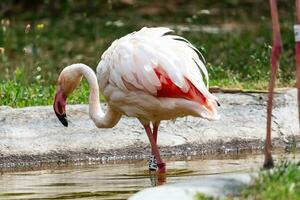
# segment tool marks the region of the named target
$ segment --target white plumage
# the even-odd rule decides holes
[[[148,109],[144,109],[146,116],[141,116],[144,108],[140,108],[135,112],[133,112],[140,103],[135,100],[130,100],[132,97],[137,98],[141,98],[144,102],[149,103],[146,98],[156,97],[157,91],[161,89],[161,83],[154,69],[158,67],[162,68],[170,78],[173,83],[181,89],[184,93],[188,92],[190,86],[185,79],[190,81],[206,98],[214,104],[216,99],[213,95],[210,94],[207,88],[208,84],[208,73],[203,63],[198,56],[202,54],[189,42],[181,36],[166,34],[173,31],[168,28],[142,28],[140,31],[129,34],[113,42],[111,46],[103,53],[101,60],[97,67],[97,76],[99,80],[100,89],[109,100],[114,107],[120,107],[123,114],[130,116],[146,118],[153,121]],[[212,119],[217,118],[217,114],[208,112],[199,105],[196,114],[202,113],[201,116]],[[182,104],[188,100],[180,99],[159,98],[160,102],[152,106],[160,106],[165,99],[168,105],[171,101],[178,101]],[[172,111],[169,116],[162,117],[162,119],[171,118],[177,118],[177,110],[172,117]],[[197,115],[194,113],[189,113],[183,112],[180,116],[188,114]],[[206,79],[207,85],[203,82],[202,73]],[[124,102],[124,97],[131,101],[128,103]],[[135,102],[134,108],[131,107],[132,102]],[[128,90],[128,82],[132,87]],[[147,96],[141,96],[142,93]],[[169,112],[171,110],[165,109]]]

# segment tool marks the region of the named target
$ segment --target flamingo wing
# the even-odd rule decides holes
[[[168,28],[158,27],[160,28],[142,28],[140,31],[129,34],[117,40],[103,53],[102,58],[97,68],[98,73],[109,73],[107,80],[99,80],[99,86],[103,85],[105,81],[113,84],[124,91],[132,90],[132,88],[143,91],[157,97],[182,98],[199,102],[201,106],[211,113],[211,116],[216,116],[216,99],[208,90],[208,72],[200,57],[203,58],[200,52],[189,42],[181,36],[166,34],[173,31]],[[203,80],[203,74],[206,80],[206,85]]]

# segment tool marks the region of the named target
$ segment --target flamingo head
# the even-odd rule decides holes
[[[66,109],[67,99],[68,95],[72,93],[76,88],[79,84],[82,78],[82,75],[73,68],[69,67],[66,67],[61,73],[58,79],[58,84],[53,106],[54,111],[57,117],[62,124],[67,127],[68,123],[66,115]]]

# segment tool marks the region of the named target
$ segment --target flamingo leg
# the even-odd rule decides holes
[[[153,136],[155,140],[156,144],[157,142],[157,140],[158,130],[160,122],[156,122],[154,123],[153,124]]]
[[[296,13],[297,23],[294,27],[295,34],[296,48],[295,46],[296,67],[297,73],[296,78],[297,76],[297,81],[298,99],[298,109],[299,125],[300,127],[300,0],[296,0]]]
[[[152,151],[152,152],[154,155],[157,161],[158,171],[161,175],[161,173],[165,173],[166,171],[165,163],[163,161],[160,155],[159,149],[158,148],[153,134],[151,130],[151,128],[149,124],[145,125],[143,125],[145,129],[147,135],[151,145]]]
[[[276,0],[270,0],[269,3],[270,3],[271,11],[272,24],[273,36],[273,43],[271,57],[271,70],[269,86],[268,100],[267,113],[267,128],[265,146],[265,153],[264,168],[272,168],[274,165],[273,159],[271,153],[272,144],[271,143],[271,119],[272,115],[273,95],[277,69],[280,56],[282,49],[280,30],[280,27],[278,17],[277,4]]]
[[[152,150],[152,155],[150,156],[148,166],[149,166],[149,170],[152,171],[156,171],[157,169],[157,161],[155,155],[154,157],[154,153]],[[158,129],[160,122],[154,122],[153,125],[153,137],[155,141],[156,145],[157,143],[157,139]]]

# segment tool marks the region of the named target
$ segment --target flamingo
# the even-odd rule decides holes
[[[276,74],[280,57],[282,50],[282,44],[280,30],[280,26],[278,18],[277,4],[277,0],[269,0],[270,7],[271,11],[272,27],[273,35],[272,33],[273,38],[273,42],[271,56],[270,61],[271,59],[271,69],[269,87],[268,92],[267,119],[267,124],[266,139],[264,151],[264,168],[272,168],[274,165],[274,163],[271,152],[272,145],[271,142],[271,122],[272,116],[273,94],[275,84]],[[296,78],[297,80],[298,96],[298,104],[299,126],[300,124],[300,0],[296,0],[296,19],[297,23],[294,27],[296,45],[295,50],[296,66],[297,74]]]
[[[166,167],[165,163],[161,157],[157,144],[158,129],[161,121],[173,119],[190,115],[207,119],[212,120],[218,119],[217,107],[218,103],[216,97],[211,94],[208,90],[208,72],[202,60],[204,59],[199,51],[187,40],[177,35],[169,34],[172,30],[164,27],[148,28],[145,27],[140,30],[129,34],[113,42],[111,46],[104,52],[97,67],[97,76],[89,66],[79,63],[70,65],[64,68],[60,74],[58,80],[58,84],[53,106],[57,117],[64,126],[68,126],[68,122],[66,116],[66,99],[74,90],[79,84],[83,76],[87,79],[89,86],[89,114],[91,119],[98,128],[110,128],[116,125],[120,119],[122,115],[137,118],[143,126],[145,130],[151,145],[152,155],[149,161],[149,170],[156,170],[161,174],[166,173]],[[105,113],[100,106],[99,89],[107,100],[107,109]],[[205,76],[206,85],[203,80]]]

